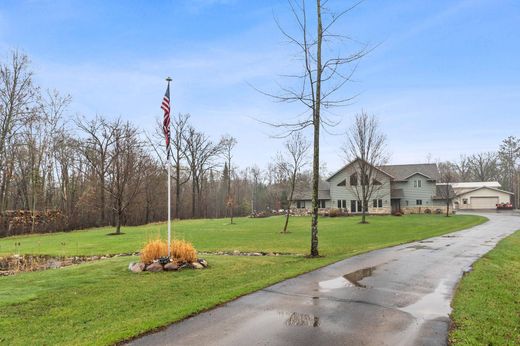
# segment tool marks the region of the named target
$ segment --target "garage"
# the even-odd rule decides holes
[[[471,197],[471,198],[470,202],[473,209],[495,209],[497,204],[499,203],[499,198],[497,197]]]
[[[456,208],[461,210],[468,209],[466,210],[476,209],[474,210],[496,209],[496,205],[499,204],[510,203],[513,193],[500,189],[501,185],[497,182],[465,182],[461,183],[453,183],[451,184],[455,192],[456,196],[453,201]]]

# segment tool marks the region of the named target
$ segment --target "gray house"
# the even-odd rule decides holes
[[[365,207],[370,214],[387,214],[399,211],[406,213],[420,213],[426,209],[433,211],[438,209],[446,211],[446,196],[454,197],[454,192],[450,186],[446,191],[446,185],[436,185],[439,178],[439,171],[436,164],[420,164],[386,165],[375,168],[372,183],[376,186],[368,206],[364,206],[355,193],[361,182],[359,178],[358,165],[353,161],[334,173],[325,181],[319,183],[319,207],[327,209],[339,209],[353,213],[359,213]],[[304,189],[296,192],[293,205],[297,208],[311,209],[311,190],[309,186]]]

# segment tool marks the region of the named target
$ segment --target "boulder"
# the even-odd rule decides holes
[[[195,269],[203,269],[204,267],[201,263],[197,262],[192,262],[191,265],[192,268]]]
[[[204,268],[207,268],[208,266],[208,264],[206,260],[202,259],[198,259],[197,262],[201,264]]]
[[[143,263],[138,263],[132,262],[131,264],[130,262],[128,269],[133,272],[136,273],[144,271],[145,267],[145,264]]]
[[[240,251],[238,250],[234,250],[233,253],[233,255],[237,256],[240,255]]]
[[[164,270],[167,271],[176,271],[180,268],[179,267],[175,262],[171,262],[164,265]]]
[[[146,271],[153,272],[158,272],[163,271],[163,267],[160,263],[156,262],[154,262],[146,267]]]

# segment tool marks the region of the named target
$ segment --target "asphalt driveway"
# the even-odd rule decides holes
[[[520,215],[512,213],[484,214],[491,221],[470,229],[413,243],[375,251],[347,259],[326,267],[274,285],[178,323],[173,324],[164,330],[133,341],[131,345],[445,345],[447,340],[451,299],[456,285],[465,271],[470,270],[472,263],[495,246],[498,241],[520,228]]]

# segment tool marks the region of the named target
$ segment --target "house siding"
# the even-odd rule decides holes
[[[354,191],[349,182],[350,180],[350,175],[356,172],[355,165],[349,165],[345,169],[334,176],[329,181],[330,185],[331,205],[332,208],[337,208],[337,200],[346,200],[346,209],[351,212],[351,200],[358,200]],[[384,213],[389,212],[390,204],[390,181],[388,176],[383,174],[378,174],[376,179],[382,183],[381,188],[377,191],[375,191],[369,202],[368,209],[368,213]],[[383,203],[383,208],[373,208],[372,199],[382,199]],[[339,183],[346,179],[346,186],[338,186]]]
[[[409,177],[407,181],[392,182],[392,189],[403,189],[403,196],[401,199],[401,207],[415,207],[419,206],[423,207],[434,206],[434,202],[432,198],[436,192],[436,181],[429,181],[427,178],[420,174],[414,174],[413,176]],[[414,187],[414,180],[422,180],[421,187]],[[422,205],[417,205],[416,200],[422,200]]]

